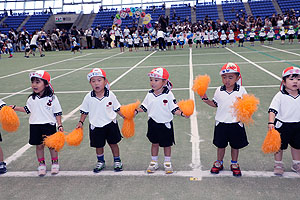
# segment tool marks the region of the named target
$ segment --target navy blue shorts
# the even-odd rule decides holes
[[[300,149],[300,131],[299,133],[300,127],[300,122],[292,123],[286,123],[280,122],[277,120],[275,120],[275,125],[277,125],[277,123],[282,123],[282,125],[278,128],[274,128],[280,133],[281,137],[281,149],[283,150],[287,149],[289,143],[290,145],[290,146],[296,149]]]
[[[232,148],[236,149],[240,149],[247,146],[249,144],[247,138],[247,137],[244,126],[242,127],[237,123],[221,123],[221,122],[216,126],[215,126],[213,143],[216,147],[221,148],[225,148],[228,146],[228,142]]]
[[[57,132],[56,127],[56,125],[46,124],[30,124],[30,133],[29,144],[34,145],[39,145],[43,144],[43,139],[44,141],[45,136],[49,136]]]
[[[112,120],[112,122],[102,127],[95,127],[92,131],[91,126],[91,124],[89,130],[90,142],[90,146],[96,148],[101,148],[105,146],[107,140],[108,145],[109,144],[116,144],[121,141],[122,136],[121,135],[118,125],[118,123],[114,123]]]
[[[151,143],[156,144],[158,143],[160,147],[168,147],[173,145],[174,143],[175,145],[174,132],[172,120],[170,123],[171,128],[167,128],[165,124],[163,123],[159,123],[155,122],[151,117],[148,121],[148,128],[147,137]]]

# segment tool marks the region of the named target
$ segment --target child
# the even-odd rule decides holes
[[[238,34],[239,39],[239,43],[238,47],[241,47],[239,46],[243,47],[244,40],[244,36],[243,29],[241,29],[239,35]]]
[[[287,33],[289,36],[289,44],[293,44],[293,41],[295,32],[293,26],[290,26],[290,27]]]
[[[252,28],[250,33],[249,34],[249,35],[251,46],[254,46],[255,37],[256,35],[255,30],[256,29]]]
[[[146,96],[141,106],[136,112],[147,112],[149,117],[148,124],[148,129],[147,136],[149,140],[152,144],[151,151],[152,160],[149,165],[147,169],[147,173],[154,173],[158,168],[158,157],[159,147],[164,147],[164,152],[165,158],[164,163],[165,173],[169,174],[173,173],[173,170],[171,162],[171,146],[175,144],[173,127],[173,115],[178,115],[186,117],[179,109],[176,103],[175,97],[171,91],[172,85],[168,78],[169,78],[169,74],[166,69],[160,67],[152,70],[148,75],[150,78],[150,85],[152,89]]]
[[[124,38],[122,34],[120,37],[119,44],[120,48],[120,52],[124,52]]]
[[[196,34],[196,38],[195,36],[196,42],[196,48],[198,48],[198,44],[201,49],[201,36],[200,31],[197,31]]]
[[[261,28],[261,30],[259,34],[261,45],[263,45],[265,40],[266,35],[265,30],[264,28]]]
[[[31,85],[33,92],[28,98],[26,106],[20,107],[13,106],[14,110],[30,114],[29,122],[30,126],[30,133],[29,144],[36,146],[36,153],[39,164],[38,171],[38,175],[42,176],[46,175],[46,167],[44,155],[44,147],[43,140],[45,136],[49,136],[56,133],[56,122],[58,126],[57,129],[62,132],[64,131],[62,124],[61,118],[62,114],[62,110],[58,99],[54,92],[53,88],[51,84],[51,78],[49,73],[43,70],[41,70],[31,73],[30,72]],[[53,149],[49,149],[51,156],[52,163],[51,170],[51,174],[54,175],[59,173],[58,152]]]
[[[30,51],[24,56],[27,58],[29,58],[29,54],[30,54],[38,48],[39,49],[40,57],[44,57],[45,56],[42,52],[42,48],[41,45],[39,45],[37,44],[39,36],[40,38],[41,36],[42,35],[36,32],[33,32],[33,34],[32,38],[30,42]]]
[[[166,36],[166,41],[168,49],[169,50],[171,50],[172,42],[172,35],[169,33],[167,33]]]
[[[7,172],[6,163],[4,161],[3,152],[1,146],[0,147],[0,174],[3,174]],[[6,105],[5,102],[3,102],[0,98],[0,109]],[[0,142],[2,142],[1,132],[0,135]]]
[[[209,41],[210,45],[210,48],[214,46],[214,37],[213,30],[210,30],[209,33],[209,39],[210,43]]]
[[[82,103],[80,110],[81,116],[76,128],[82,128],[84,122],[88,114],[89,117],[90,146],[96,148],[96,152],[98,163],[92,172],[98,173],[105,168],[104,151],[104,147],[106,142],[108,143],[111,149],[114,159],[114,171],[118,172],[123,170],[123,166],[120,157],[119,148],[118,144],[121,140],[122,137],[120,132],[116,118],[118,114],[123,117],[120,112],[120,104],[117,99],[113,92],[109,90],[109,85],[107,80],[105,71],[99,68],[95,68],[88,73],[87,78],[93,90],[86,95]]]
[[[177,42],[177,36],[175,32],[173,34],[172,41],[173,45],[173,49],[176,50]]]
[[[75,37],[72,37],[72,42],[71,51],[74,55],[76,50],[77,51],[81,53],[82,53],[80,49],[80,44],[78,43],[77,42]]]
[[[233,105],[237,98],[242,97],[242,95],[247,93],[245,89],[241,84],[242,83],[241,78],[240,70],[239,66],[234,63],[226,63],[221,69],[220,74],[224,85],[217,88],[214,95],[213,99],[211,100],[208,99],[206,94],[201,98],[205,103],[212,107],[216,107],[217,110],[215,118],[216,122],[214,133],[213,143],[217,148],[217,161],[215,161],[212,168],[210,172],[213,174],[218,174],[223,168],[223,159],[225,154],[225,150],[229,142],[231,148],[231,170],[234,176],[241,176],[242,174],[238,163],[238,159],[239,149],[247,146],[248,144],[247,138],[244,126],[241,122],[237,121],[236,117],[232,115],[233,111]]]
[[[272,45],[274,36],[275,34],[273,30],[273,27],[270,27],[270,30],[267,34],[268,39],[269,43],[269,45]]]
[[[204,48],[208,47],[209,43],[209,37],[207,29],[204,33],[203,37],[204,43]]]
[[[300,24],[298,27],[297,35],[298,43],[300,43]]]
[[[219,48],[219,37],[218,32],[216,29],[213,34],[214,40],[214,46],[218,48]]]
[[[233,30],[230,30],[229,33],[228,37],[229,41],[231,47],[234,47],[234,41],[235,43],[234,34]]]
[[[284,165],[282,161],[283,154],[283,150],[287,149],[289,143],[291,147],[291,152],[293,161],[291,169],[300,175],[300,135],[299,131],[300,127],[300,114],[299,110],[300,102],[300,93],[299,89],[300,77],[300,69],[296,67],[288,67],[283,71],[282,76],[282,83],[279,91],[274,97],[270,105],[269,110],[269,119],[268,126],[269,130],[274,128],[280,133],[281,141],[281,147],[279,152],[275,153],[275,159],[274,174],[279,176],[283,175],[284,171]]]
[[[133,40],[131,35],[128,35],[127,43],[128,45],[129,50],[131,53],[133,46]]]
[[[221,38],[222,48],[226,47],[227,41],[227,36],[224,30],[222,30],[221,33],[220,40]]]
[[[190,31],[189,31],[187,36],[189,47],[190,48],[192,48],[193,44],[193,33]]]
[[[182,49],[183,49],[183,47],[185,43],[185,38],[183,32],[180,32],[179,37],[179,44]]]
[[[145,51],[149,51],[149,38],[147,33],[146,33],[143,38],[143,42],[145,50]]]
[[[150,35],[151,41],[151,49],[150,50],[152,51],[157,50],[157,36],[156,38],[157,34],[157,33],[155,29],[151,32],[151,37]]]
[[[280,33],[281,44],[283,45],[285,41],[286,36],[285,35],[285,29],[286,28],[282,27]]]
[[[13,57],[12,52],[13,54],[13,47],[10,39],[8,39],[5,41],[6,53],[10,55],[9,56],[8,58],[12,58]]]
[[[133,34],[134,42],[135,51],[137,52],[139,49],[140,42],[140,38],[139,38],[138,34]]]

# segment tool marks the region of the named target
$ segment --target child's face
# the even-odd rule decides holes
[[[34,93],[40,94],[44,94],[43,93],[47,85],[45,85],[44,81],[39,78],[32,78],[31,85],[32,88]]]
[[[300,76],[298,75],[294,77],[292,76],[294,75],[289,75],[291,76],[287,77],[285,81],[283,81],[283,85],[285,86],[287,90],[293,91],[297,91],[299,89],[300,85]]]
[[[166,84],[166,80],[164,79],[150,77],[150,84],[151,88],[155,91],[158,91],[160,89]]]
[[[90,79],[90,83],[92,87],[93,90],[97,93],[97,92],[101,92],[103,91],[106,84],[107,84],[107,80],[103,77],[97,76],[95,76]]]
[[[223,84],[226,86],[226,89],[233,89],[235,84],[239,79],[239,75],[236,73],[228,73],[221,75]]]

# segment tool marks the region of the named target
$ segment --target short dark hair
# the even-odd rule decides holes
[[[286,76],[285,76],[282,78],[285,83],[286,81],[286,79],[290,77],[293,78],[295,78],[299,76],[298,74],[291,74]]]

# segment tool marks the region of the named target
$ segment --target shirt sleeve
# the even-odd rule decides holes
[[[1,108],[5,106],[7,104],[5,102],[0,99],[0,111],[1,109]]]
[[[58,99],[57,96],[53,96],[53,110],[54,116],[61,116],[62,114],[62,109]]]
[[[80,109],[80,113],[83,114],[88,115],[89,111],[89,106],[88,101],[89,95],[91,95],[89,92],[85,97],[81,105]]]
[[[33,104],[32,100],[33,101],[32,97],[29,97],[27,101],[26,106],[24,106],[25,111],[27,114],[31,113],[32,107],[32,102]]]
[[[269,108],[268,112],[272,112],[276,115],[277,115],[280,108],[280,98],[281,94],[279,91],[273,98],[269,107]]]
[[[148,93],[145,98],[140,107],[141,107],[141,110],[142,108],[144,112],[147,112],[148,106],[148,99],[149,93]]]
[[[172,113],[173,115],[179,108],[177,104],[176,100],[172,92],[170,90],[168,97],[169,104],[167,105],[169,105],[169,109]]]
[[[112,95],[111,99],[113,104],[113,110],[116,112],[120,110],[120,106],[121,106],[118,100],[117,99],[117,98],[114,93],[113,94],[110,90],[110,95]]]
[[[218,92],[220,89],[220,87],[218,87],[214,94],[214,96],[212,100],[217,107],[219,102],[220,101],[219,97],[219,93]]]

